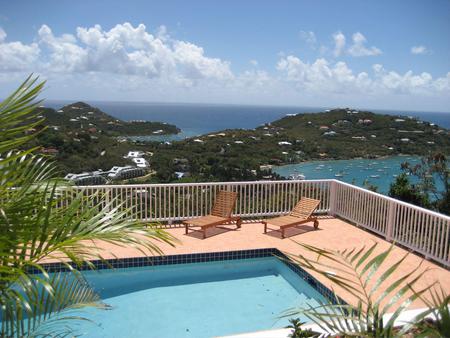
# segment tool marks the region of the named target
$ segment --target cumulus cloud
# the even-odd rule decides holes
[[[17,41],[13,42],[6,42],[7,35],[5,31],[0,27],[0,71],[6,72],[21,71],[25,71],[33,69],[30,66],[34,64],[38,60],[40,53],[40,49],[37,43],[25,44],[21,42]]]
[[[333,34],[333,38],[335,45],[333,53],[335,57],[337,57],[341,55],[345,48],[346,40],[345,35],[341,32],[337,32]]]
[[[143,76],[150,78],[161,78],[185,85],[190,86],[200,79],[214,79],[222,80],[233,77],[229,62],[207,56],[203,48],[190,42],[171,39],[164,26],[160,26],[155,35],[147,31],[145,25],[141,24],[135,27],[129,23],[117,25],[109,30],[104,30],[99,24],[92,27],[77,27],[76,35],[66,34],[55,36],[51,28],[43,24],[38,31],[38,42],[27,45],[17,42],[5,43],[6,33],[1,29],[0,34],[0,59],[3,70],[15,71],[26,69],[38,69],[43,72],[52,73],[82,73],[93,72]]]
[[[373,46],[371,47],[366,47],[365,45],[367,41],[367,40],[363,34],[359,32],[357,32],[352,35],[352,38],[353,44],[349,47],[348,52],[350,55],[358,57],[361,56],[371,56],[378,55],[382,54],[382,51],[378,48]]]
[[[317,39],[315,33],[312,31],[303,31],[303,30],[299,32],[300,39],[306,42],[311,48],[315,48],[316,42],[317,44]]]
[[[415,46],[411,47],[411,53],[416,55],[423,54],[427,54],[429,53],[428,49],[424,46],[422,45],[418,45],[420,46]]]
[[[277,65],[277,69],[285,76],[286,80],[295,85],[298,89],[312,93],[320,93],[355,95],[359,93],[374,95],[382,95],[387,93],[433,95],[438,94],[449,95],[450,89],[449,74],[445,77],[434,79],[428,72],[423,72],[419,74],[415,74],[411,71],[401,74],[394,71],[385,70],[383,66],[379,64],[375,64],[372,70],[372,74],[365,72],[354,73],[346,63],[342,61],[331,63],[323,58],[320,58],[311,63],[305,62],[295,56],[290,55],[280,59]]]
[[[391,96],[394,103],[400,96],[409,103],[417,100],[422,105],[424,97],[432,97],[428,102],[439,102],[441,109],[448,109],[450,93],[450,73],[434,78],[428,72],[416,73],[409,71],[403,73],[386,69],[380,64],[374,64],[372,69],[355,72],[349,63],[327,59],[331,51],[318,49],[323,57],[308,61],[299,56],[280,53],[275,68],[265,68],[255,60],[250,60],[249,69],[236,73],[232,73],[230,62],[217,57],[210,57],[203,47],[188,41],[178,40],[170,36],[166,27],[161,25],[153,34],[143,24],[135,26],[125,22],[106,30],[99,25],[89,27],[79,27],[71,34],[56,35],[48,25],[41,25],[33,42],[9,41],[6,32],[0,28],[0,96],[7,94],[7,89],[12,89],[11,81],[17,82],[32,71],[49,80],[49,91],[56,98],[72,98],[76,96],[88,99],[158,100],[190,102],[194,101],[248,103],[262,103],[322,105],[342,104],[349,105],[353,102],[365,102],[372,98],[375,105]],[[350,44],[342,32],[336,32],[333,36],[334,44],[332,53],[336,57],[343,55],[363,56],[381,54],[377,47],[368,47],[366,39],[361,33],[354,33]],[[301,33],[305,41],[319,45],[313,32]]]

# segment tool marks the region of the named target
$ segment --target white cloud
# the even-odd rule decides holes
[[[301,39],[307,43],[311,48],[315,48],[316,42],[317,44],[317,39],[315,33],[312,31],[303,31],[303,30],[299,32],[300,39]]]
[[[321,57],[312,63],[308,63],[295,56],[290,55],[282,58],[278,61],[277,68],[286,80],[294,84],[297,89],[313,94],[322,95],[327,94],[352,96],[362,94],[369,95],[373,95],[381,97],[386,94],[400,94],[415,95],[417,94],[426,96],[435,95],[446,95],[450,94],[450,77],[448,73],[446,77],[435,79],[427,72],[423,72],[419,74],[415,74],[411,71],[401,74],[394,71],[386,71],[382,65],[376,64],[373,67],[373,75],[371,76],[366,72],[354,73],[345,62],[340,61],[335,63],[331,63]]]
[[[0,71],[8,72],[21,71],[29,71],[33,68],[29,67],[37,61],[39,57],[40,51],[38,44],[34,43],[28,44],[24,44],[18,41],[12,42],[6,42],[7,35],[5,31],[0,27]]]
[[[415,46],[411,47],[411,53],[416,55],[423,54],[428,54],[429,52],[429,51],[425,46],[421,45],[417,46]]]
[[[143,23],[135,27],[129,23],[115,25],[111,30],[104,30],[99,24],[92,27],[77,27],[76,35],[66,34],[55,36],[49,26],[43,24],[38,31],[38,42],[27,45],[17,42],[5,43],[6,33],[0,29],[0,68],[4,71],[16,71],[29,69],[51,74],[86,73],[90,72],[107,73],[142,76],[149,78],[157,78],[189,86],[202,79],[225,80],[233,77],[229,63],[218,58],[212,58],[206,55],[204,49],[190,42],[170,39],[165,26],[160,26],[156,35],[149,33]]]
[[[335,43],[334,51],[333,53],[335,57],[337,57],[341,55],[345,48],[346,40],[345,35],[341,32],[337,32],[333,34],[334,43]]]
[[[370,70],[355,72],[349,63],[330,60],[325,56],[332,52],[320,47],[321,57],[309,62],[297,56],[280,53],[275,69],[262,67],[256,60],[251,60],[247,70],[233,74],[229,61],[209,56],[204,48],[188,41],[178,40],[170,36],[165,26],[160,26],[153,34],[143,25],[134,26],[126,22],[107,30],[98,25],[90,27],[78,27],[74,34],[55,35],[46,24],[38,30],[35,42],[27,44],[20,41],[8,41],[7,33],[0,29],[0,96],[7,94],[12,85],[31,72],[39,74],[49,82],[47,92],[55,98],[70,98],[79,97],[85,99],[149,100],[162,101],[253,103],[261,104],[344,105],[354,104],[379,106],[381,102],[391,102],[393,108],[399,102],[405,102],[416,110],[428,103],[442,110],[448,110],[450,93],[450,73],[434,79],[428,72],[416,73],[409,71],[402,73],[393,70],[386,70],[381,64],[374,64]],[[336,32],[333,36],[335,57],[347,54],[358,56],[380,54],[380,49],[367,46],[366,38],[360,33],[354,33],[350,47],[343,32]],[[305,38],[318,46],[313,32],[305,32]]]
[[[368,49],[365,45],[367,41],[367,40],[363,34],[359,32],[357,32],[352,35],[353,44],[349,47],[348,52],[351,56],[359,57],[360,56],[371,56],[378,55],[382,54],[382,51],[378,48],[373,46],[369,48]]]

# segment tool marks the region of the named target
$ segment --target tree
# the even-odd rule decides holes
[[[448,165],[448,161],[445,155],[441,153],[437,153],[421,159],[421,163],[413,165],[407,162],[402,164],[403,173],[397,177],[396,181],[391,186],[389,194],[390,196],[427,208],[434,209],[445,214],[450,214],[450,169]],[[411,184],[407,176],[413,177],[417,180],[417,184]]]
[[[102,259],[100,253],[96,248],[97,241],[104,240],[117,245],[133,245],[145,253],[162,253],[154,241],[174,244],[174,238],[161,229],[139,223],[113,207],[115,201],[108,202],[100,195],[86,197],[57,177],[58,173],[54,164],[35,153],[40,147],[27,148],[27,144],[36,139],[36,132],[43,123],[35,111],[41,102],[35,100],[45,84],[30,76],[16,91],[0,103],[0,311],[0,337],[49,336],[66,336],[72,333],[70,322],[74,318],[67,314],[67,310],[89,306],[106,308],[95,291],[89,286],[77,268],[92,259]],[[50,258],[61,260],[72,272],[49,274],[39,263]],[[29,269],[37,269],[41,274],[31,274]],[[65,259],[70,259],[76,266],[69,265]],[[71,195],[73,199],[65,200],[66,195]]]
[[[430,207],[428,196],[421,192],[418,186],[411,184],[406,173],[402,173],[397,176],[394,182],[390,185],[389,196],[412,204],[424,207]]]

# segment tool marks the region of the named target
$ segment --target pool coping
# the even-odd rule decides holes
[[[285,254],[277,248],[264,248],[260,249],[255,249],[201,253],[197,253],[157,256],[147,256],[124,258],[118,258],[99,260],[91,260],[78,266],[73,262],[59,262],[43,263],[39,265],[48,273],[68,272],[73,268],[82,271],[94,270],[117,269],[152,266],[158,266],[221,261],[238,260],[245,259],[271,257],[276,257],[291,270],[328,300],[334,304],[339,304],[346,305],[347,303],[305,270],[296,264]],[[32,267],[27,271],[32,274],[38,274],[43,271],[36,267]]]

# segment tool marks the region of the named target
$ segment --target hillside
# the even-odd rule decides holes
[[[136,145],[125,137],[135,135],[172,134],[180,131],[176,126],[160,122],[131,122],[123,121],[107,114],[99,109],[82,102],[78,102],[63,107],[58,110],[47,108],[39,108],[39,115],[45,119],[44,124],[48,128],[37,137],[37,144],[43,146],[41,152],[54,156],[63,174],[70,172],[76,173],[88,170],[109,169],[113,166],[131,164],[122,157],[131,150],[143,150],[141,146]]]
[[[414,119],[398,116],[376,114],[369,112],[337,109],[321,113],[299,114],[283,118],[252,130],[227,130],[174,143],[170,145],[162,144],[149,145],[154,154],[153,165],[157,170],[160,180],[169,180],[174,178],[169,174],[181,169],[172,163],[174,158],[184,158],[188,160],[190,173],[196,180],[226,180],[257,179],[268,176],[268,173],[259,171],[261,165],[280,165],[318,159],[349,159],[358,157],[367,158],[402,154],[421,155],[439,151],[450,155],[450,136],[449,131],[432,124]]]

